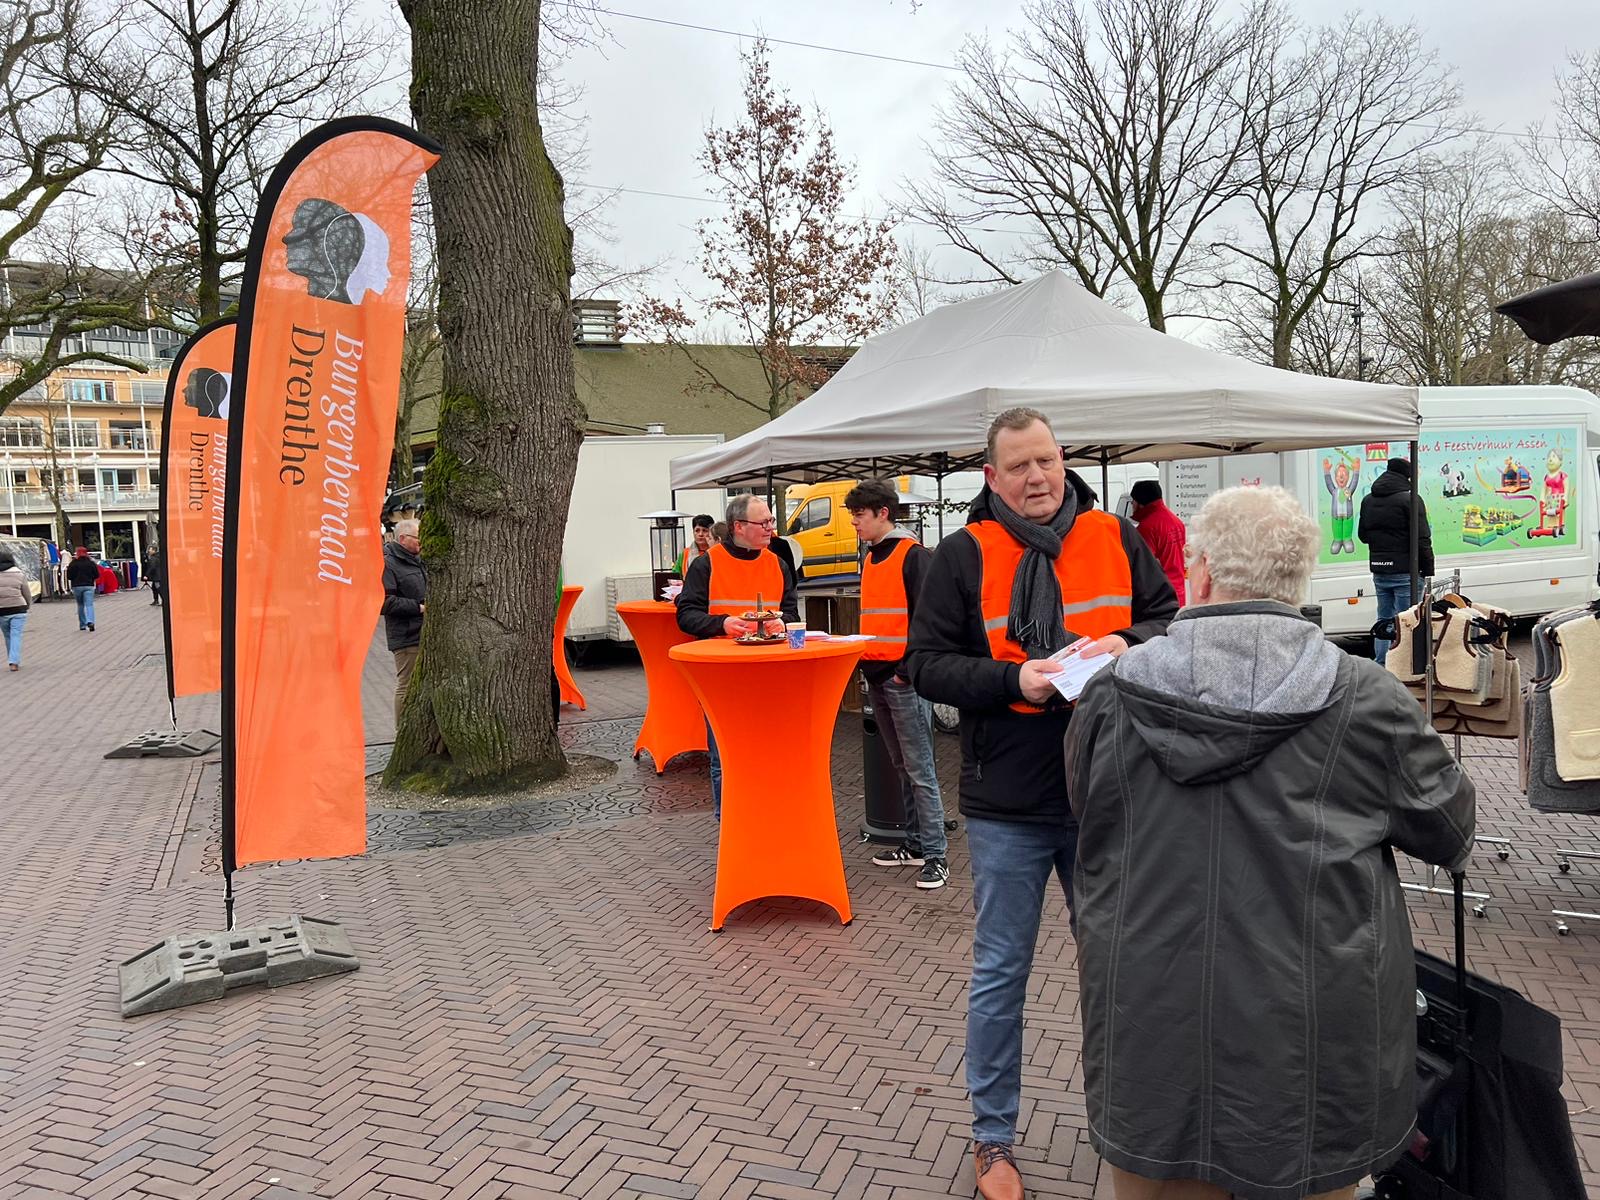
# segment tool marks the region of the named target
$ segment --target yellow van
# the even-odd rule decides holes
[[[785,493],[790,518],[786,531],[802,548],[801,574],[807,579],[838,575],[856,575],[859,571],[859,542],[843,499],[856,484],[852,479],[791,486]]]

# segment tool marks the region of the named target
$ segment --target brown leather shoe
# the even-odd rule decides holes
[[[985,1200],[1024,1200],[1024,1187],[1013,1153],[1012,1146],[1004,1143],[981,1142],[974,1145],[974,1161],[978,1195]]]

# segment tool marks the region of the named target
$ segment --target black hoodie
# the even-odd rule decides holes
[[[1409,463],[1404,460],[1392,460],[1387,468],[1374,482],[1369,494],[1362,500],[1357,537],[1368,547],[1370,571],[1374,574],[1411,574],[1410,535],[1410,511],[1412,488]],[[1420,574],[1425,577],[1433,574],[1435,567],[1434,554],[1425,505],[1422,506],[1420,526]]]
[[[912,619],[906,663],[917,693],[933,702],[954,705],[961,710],[962,765],[959,792],[961,812],[970,818],[1042,823],[1072,820],[1067,800],[1062,743],[1072,708],[1063,702],[1054,702],[1042,713],[1018,713],[1008,706],[1023,699],[1019,679],[1021,665],[992,659],[980,609],[981,557],[976,540],[962,530],[940,542],[924,581]],[[1119,632],[1132,646],[1164,632],[1179,606],[1169,580],[1131,522],[1120,518],[1123,548],[1131,565],[1133,625]],[[1067,481],[1074,491],[1078,512],[1090,509],[1094,494],[1079,476],[1068,470]],[[987,487],[969,508],[968,525],[992,518]]]

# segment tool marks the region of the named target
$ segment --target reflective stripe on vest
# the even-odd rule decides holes
[[[729,552],[725,546],[717,544],[709,550],[710,572],[708,612],[716,615],[737,617],[756,609],[758,597],[761,605],[772,611],[780,611],[785,588],[781,561],[770,550],[762,550],[754,560],[741,559]]]
[[[869,551],[862,564],[860,633],[873,636],[862,655],[864,660],[896,662],[905,656],[908,632],[909,608],[904,582],[904,560],[915,542],[913,538],[898,538],[894,547],[883,563],[875,563]]]
[[[1124,548],[1120,523],[1115,517],[1097,510],[1079,513],[1054,565],[1062,597],[1063,624],[1071,641],[1077,636],[1100,638],[1132,625],[1132,568]],[[1020,663],[1027,661],[1022,645],[1007,638],[1012,588],[1026,548],[994,520],[965,525],[965,531],[977,541],[981,561],[980,609],[992,659]],[[1035,713],[1044,710],[1029,704],[1013,703],[1015,711]]]

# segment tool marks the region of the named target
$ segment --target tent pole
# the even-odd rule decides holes
[[[936,511],[937,531],[941,542],[944,536],[944,513],[943,504],[944,500],[943,485],[944,474],[938,474],[936,478],[936,496],[937,502]]]
[[[1109,455],[1103,449],[1101,454],[1102,480],[1101,505],[1102,511],[1110,512],[1109,497]]]
[[[1418,440],[1412,440],[1409,444],[1412,473],[1412,484],[1409,519],[1410,579],[1410,595],[1412,606],[1421,602],[1420,541],[1421,508],[1420,493],[1420,474],[1418,464]],[[1425,622],[1417,627],[1425,641],[1430,639],[1429,625]],[[1431,722],[1431,705],[1428,715]]]

